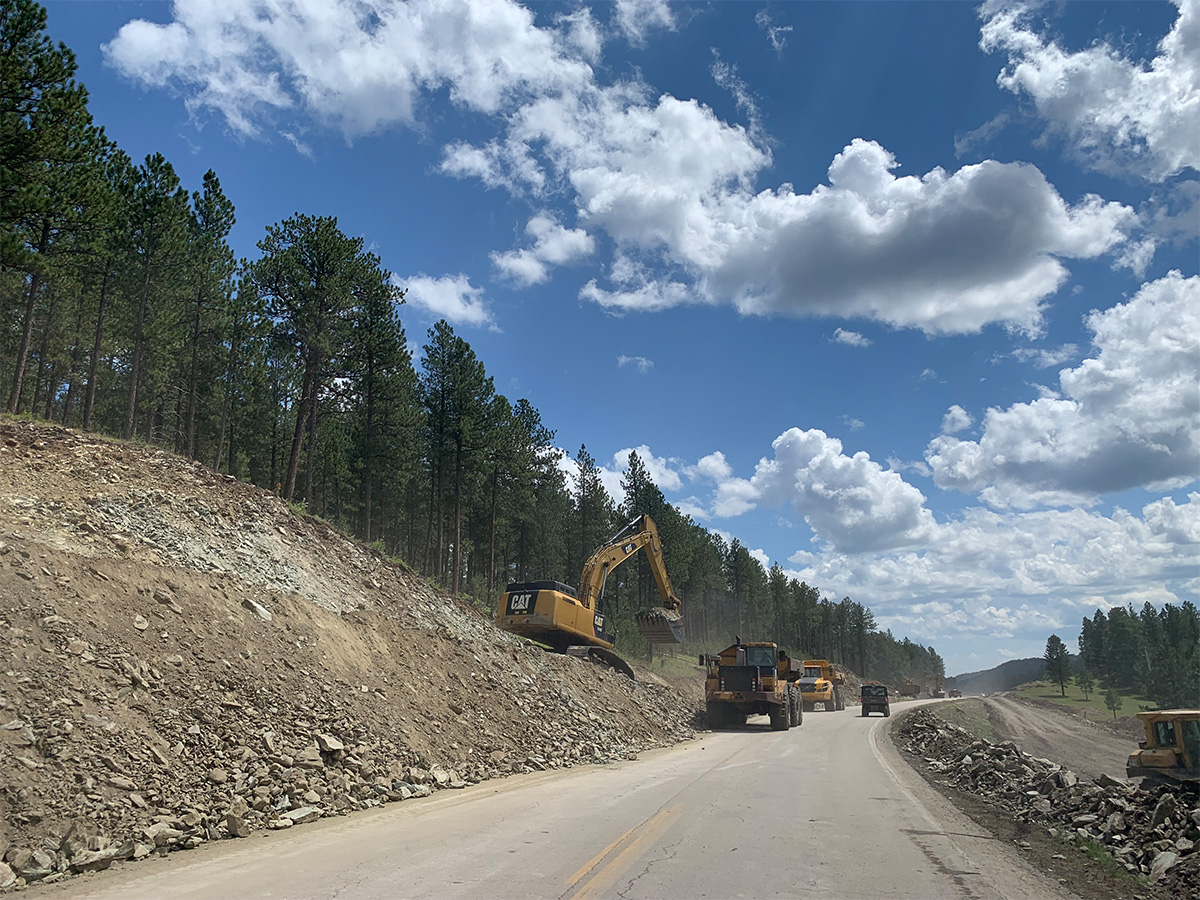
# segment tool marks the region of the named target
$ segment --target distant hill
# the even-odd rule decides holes
[[[1021,684],[1042,678],[1045,672],[1046,662],[1042,657],[1011,660],[991,669],[958,675],[946,680],[947,687],[956,688],[966,695],[989,693],[1009,690]]]

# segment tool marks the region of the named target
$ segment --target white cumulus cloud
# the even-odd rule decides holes
[[[1091,504],[1103,495],[1137,487],[1156,489],[1184,486],[1196,480],[1200,472],[1200,277],[1173,273],[1143,286],[1131,300],[1087,316],[1096,354],[1059,375],[1060,393],[986,412],[979,441],[963,441],[946,434],[932,440],[925,454],[938,486],[976,493],[993,506],[1027,508],[1038,505]]]
[[[850,554],[916,545],[929,538],[936,526],[921,491],[904,481],[899,473],[884,468],[863,451],[847,456],[840,441],[819,430],[791,428],[773,442],[774,458],[762,458],[750,479],[727,478],[718,485],[714,502],[714,513],[719,516],[736,516],[760,505],[789,505],[806,519],[818,539]]]
[[[654,366],[654,362],[646,357],[640,356],[629,356],[622,354],[617,357],[618,366],[622,368],[629,366],[633,366],[640,373],[645,374]]]
[[[1137,219],[1133,209],[1091,195],[1069,205],[1033,165],[987,161],[951,173],[938,168],[922,176],[895,176],[896,159],[877,143],[855,139],[829,165],[829,184],[798,195],[789,187],[753,193],[744,183],[765,159],[745,134],[716,122],[710,111],[696,105],[664,112],[665,97],[651,115],[640,116],[645,127],[630,144],[569,172],[585,224],[604,228],[630,256],[640,254],[686,276],[639,278],[610,290],[592,281],[580,296],[613,308],[651,311],[687,303],[730,303],[745,314],[856,316],[933,333],[967,333],[996,322],[1035,333],[1041,325],[1042,305],[1069,277],[1062,259],[1098,257],[1124,244]],[[690,137],[665,148],[667,134],[653,123],[663,115]],[[689,148],[702,143],[710,146],[700,174],[688,169]]]
[[[582,229],[568,229],[558,223],[551,214],[541,213],[530,219],[525,228],[526,234],[533,239],[533,247],[503,253],[493,252],[490,257],[499,272],[520,287],[543,283],[549,279],[549,266],[567,264],[589,255],[594,251],[594,240]]]
[[[1006,52],[1009,61],[997,79],[1000,86],[1030,99],[1052,134],[1062,137],[1070,153],[1098,170],[1119,176],[1131,172],[1159,182],[1188,168],[1200,169],[1200,140],[1196,131],[1200,115],[1200,1],[1175,0],[1180,13],[1170,32],[1159,43],[1157,55],[1145,65],[1103,40],[1073,53],[1034,29],[1036,4],[989,3],[984,6],[980,46],[986,51]]]
[[[971,426],[975,420],[960,406],[956,404],[950,407],[943,418],[941,430],[943,434],[953,434],[961,431]]]
[[[860,333],[839,327],[834,331],[833,340],[838,343],[860,348],[870,346],[872,342]]]
[[[479,326],[492,324],[492,317],[483,300],[483,289],[470,284],[468,276],[462,274],[434,277],[420,274],[406,279],[394,277],[393,281],[399,286],[407,289],[406,299],[408,303],[426,310],[434,315],[445,319],[452,324],[459,324]]]
[[[174,85],[187,94],[189,107],[215,110],[240,134],[257,134],[259,119],[295,107],[335,124],[349,136],[368,134],[394,123],[414,123],[423,93],[445,89],[454,103],[481,113],[495,113],[515,97],[534,89],[554,89],[590,79],[592,70],[585,59],[590,38],[588,23],[580,18],[561,20],[562,30],[535,27],[533,12],[510,0],[383,0],[371,4],[347,0],[328,0],[318,3],[263,3],[258,0],[174,0],[173,21],[163,26],[140,19],[127,23],[103,49],[110,64],[127,77],[152,86]]]

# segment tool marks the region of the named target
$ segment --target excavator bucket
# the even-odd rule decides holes
[[[635,614],[635,619],[638,629],[649,643],[682,643],[683,639],[682,624],[682,616],[678,611],[668,609],[664,607],[658,607],[640,611]]]

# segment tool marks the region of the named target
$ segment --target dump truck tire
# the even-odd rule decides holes
[[[772,707],[769,713],[770,725],[772,730],[777,731],[787,731],[790,725],[790,717],[788,713],[786,704],[779,704]]]
[[[706,717],[710,729],[716,730],[728,727],[730,723],[726,708],[723,704],[715,703],[706,704]]]

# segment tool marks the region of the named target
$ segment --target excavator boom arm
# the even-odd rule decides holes
[[[649,516],[643,514],[628,524],[590,557],[584,567],[579,588],[579,599],[588,608],[597,609],[602,599],[606,580],[610,572],[629,558],[639,549],[644,549],[662,598],[662,608],[641,613],[636,617],[639,630],[652,642],[679,642],[678,626],[681,601],[674,593],[667,573],[657,527]]]
[[[595,551],[585,564],[581,577],[579,592],[580,599],[586,606],[595,609],[602,597],[606,580],[612,571],[636,553],[638,549],[645,548],[649,562],[665,606],[677,610],[681,602],[673,594],[665,566],[657,528],[652,519],[646,515],[641,515],[623,528],[611,539]]]

